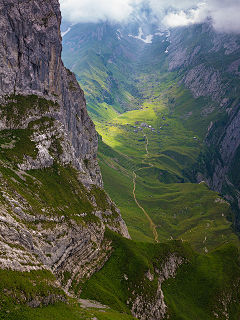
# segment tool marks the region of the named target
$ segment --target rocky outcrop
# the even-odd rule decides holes
[[[132,306],[131,311],[134,317],[143,320],[148,319],[157,320],[166,318],[167,306],[164,300],[164,295],[161,287],[162,283],[170,278],[175,278],[176,274],[177,274],[177,270],[182,263],[183,265],[183,259],[175,254],[170,254],[162,264],[161,270],[155,268],[155,274],[151,274],[150,269],[145,275],[149,281],[153,281],[155,276],[157,277],[158,281],[158,286],[156,294],[153,298],[148,299],[147,295],[142,295],[136,294],[134,300],[130,299]]]
[[[223,96],[225,92],[223,83],[218,70],[214,70],[213,68],[207,68],[203,63],[191,69],[183,78],[182,81],[187,88],[189,88],[195,98],[203,96],[210,96],[214,100],[219,100]]]
[[[0,96],[3,105],[7,103],[4,97],[20,95],[27,96],[34,94],[35,95],[52,101],[60,106],[55,110],[49,110],[48,117],[53,117],[61,122],[64,128],[68,140],[74,148],[75,163],[82,164],[76,168],[88,174],[90,183],[96,184],[102,187],[102,180],[100,171],[97,162],[97,135],[93,124],[87,113],[85,100],[83,92],[79,86],[74,75],[64,67],[61,58],[61,54],[62,48],[60,30],[61,16],[58,0],[44,1],[45,0],[31,1],[3,0],[0,4]],[[25,121],[22,123],[18,123],[18,128],[25,127],[32,117],[37,118],[43,116],[33,107],[30,113],[25,115]],[[8,128],[8,124],[1,118],[1,129]],[[52,161],[45,152],[46,157],[48,158],[47,163]],[[84,165],[84,160],[88,161],[88,166]],[[39,166],[43,164],[39,162]]]
[[[213,29],[211,22],[206,21],[205,24],[195,25],[185,28],[177,28],[173,29],[169,38],[170,44],[168,48],[168,70],[173,71],[177,69],[183,72],[183,76],[180,82],[184,84],[191,92],[195,98],[202,97],[209,97],[214,101],[220,102],[229,91],[231,85],[225,74],[227,72],[238,71],[239,59],[233,62],[229,58],[229,56],[236,56],[240,50],[238,35],[220,34]],[[216,62],[218,58],[222,61]],[[215,53],[213,57],[212,51]]]
[[[205,157],[205,171],[200,174],[196,171],[196,181],[200,183],[201,179],[207,182],[211,189],[221,193],[234,206],[238,220],[240,221],[240,206],[239,185],[235,183],[240,179],[236,177],[239,173],[234,166],[237,160],[240,141],[240,136],[239,123],[240,117],[239,110],[240,106],[239,101],[239,71],[240,61],[239,56],[240,52],[239,39],[239,35],[229,34],[221,34],[216,32],[208,21],[206,23],[185,28],[173,29],[170,38],[171,43],[168,49],[168,55],[169,71],[177,70],[181,76],[179,83],[183,85],[190,90],[194,98],[205,98],[200,103],[206,101],[205,106],[201,110],[201,117],[209,119],[209,125],[206,131],[204,142],[211,150],[208,156]],[[216,110],[219,116],[211,119],[211,114],[216,114]],[[192,115],[197,113],[192,109]],[[199,182],[200,175],[202,177]]]
[[[47,182],[41,182],[25,171],[13,169],[7,162],[0,162],[0,168],[8,168],[9,176],[0,175],[1,184],[0,191],[0,268],[24,272],[46,269],[54,273],[59,282],[66,292],[71,291],[72,281],[76,284],[81,283],[90,277],[95,271],[99,270],[108,259],[112,251],[111,243],[105,239],[104,234],[107,227],[129,238],[127,227],[115,205],[104,191],[100,189],[85,188],[80,182],[75,186],[74,195],[75,200],[72,205],[77,208],[69,218],[69,212],[72,212],[68,205],[68,198],[64,199],[64,202],[56,203],[55,207],[39,196],[40,189],[47,191]],[[12,177],[11,173],[20,179],[21,188],[17,191],[10,181],[18,181]],[[34,179],[34,190],[30,191],[27,183],[29,179]],[[62,188],[72,188],[71,184],[64,184],[62,179]],[[80,205],[85,197],[85,206]],[[66,273],[68,276],[66,281]]]
[[[222,188],[224,183],[226,183],[227,175],[231,168],[231,166],[240,144],[240,124],[239,126],[240,118],[240,113],[239,109],[240,107],[239,102],[232,111],[229,120],[224,127],[222,131],[220,136],[218,136],[216,141],[216,137],[210,137],[206,139],[206,143],[210,145],[214,143],[215,147],[219,149],[219,153],[221,157],[218,161],[217,158],[214,165],[215,169],[212,177],[209,181],[209,183],[213,189],[219,192],[222,192]],[[217,130],[217,123],[211,129],[212,134],[214,135],[214,130]]]
[[[1,185],[0,190],[0,268],[24,272],[50,270],[56,277],[57,286],[62,287],[67,292],[73,292],[73,282],[75,287],[87,279],[105,263],[112,251],[111,243],[105,239],[104,234],[107,227],[123,236],[130,238],[126,225],[115,205],[104,191],[100,170],[97,161],[97,134],[93,123],[87,113],[86,104],[83,92],[79,86],[73,73],[64,67],[61,57],[62,48],[60,30],[61,16],[58,0],[43,1],[3,0],[0,4],[0,121],[1,147],[0,171],[8,174],[0,174]],[[61,300],[61,297],[51,295],[44,298],[36,297],[27,303],[33,307]]]

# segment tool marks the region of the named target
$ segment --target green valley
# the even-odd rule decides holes
[[[131,313],[138,318],[144,319],[145,313],[156,319],[206,319],[225,318],[217,301],[224,301],[218,295],[227,281],[227,267],[222,264],[225,259],[232,266],[234,251],[240,248],[238,233],[239,209],[237,205],[238,193],[235,189],[238,179],[228,168],[222,173],[218,173],[219,168],[227,166],[222,159],[223,142],[229,150],[231,143],[224,138],[232,128],[233,109],[236,115],[240,107],[237,88],[234,93],[233,86],[239,86],[239,79],[228,71],[237,57],[236,52],[231,53],[230,39],[215,40],[216,34],[205,25],[196,25],[191,27],[158,31],[151,25],[152,39],[149,43],[144,40],[148,31],[139,40],[138,31],[140,26],[144,29],[142,20],[128,25],[99,24],[88,28],[86,24],[75,25],[63,39],[63,57],[68,67],[77,74],[78,82],[84,90],[89,113],[95,124],[99,139],[98,158],[105,189],[120,210],[133,241],[121,239],[110,232],[106,233],[113,241],[115,250],[106,264],[83,285],[81,297],[94,299],[110,306],[121,312]],[[180,267],[174,279],[161,282],[164,276],[158,274],[158,268],[164,269],[164,257],[177,251],[186,263]],[[238,319],[238,303],[226,311],[230,319]],[[161,304],[155,309],[161,289],[168,308]],[[213,43],[217,42],[230,52],[215,49]],[[238,172],[236,155],[234,159],[234,172]],[[226,178],[220,188],[215,185]]]
[[[13,320],[33,319],[70,320],[162,320],[240,320],[240,171],[239,166],[240,142],[240,32],[218,30],[212,12],[207,10],[210,0],[188,7],[184,1],[178,4],[175,11],[162,1],[126,1],[124,6],[121,1],[23,0],[0,1],[0,243],[0,319]],[[181,24],[177,27],[167,27],[166,18]],[[61,18],[60,3],[65,10],[61,36]],[[199,11],[205,18],[195,24]],[[220,12],[224,13],[224,4],[218,2]],[[153,2],[159,10],[153,10]],[[123,8],[125,13],[118,19]]]
[[[134,240],[152,242],[156,240],[162,242],[172,239],[181,239],[189,241],[197,252],[207,253],[221,244],[232,241],[239,247],[238,237],[234,234],[232,224],[234,220],[229,203],[221,198],[219,194],[209,189],[208,174],[203,174],[207,170],[211,170],[206,155],[211,151],[204,142],[209,132],[209,124],[218,122],[227,117],[224,108],[218,108],[218,103],[208,95],[196,97],[182,83],[182,79],[188,68],[183,67],[169,71],[174,60],[174,56],[169,57],[168,48],[172,46],[168,32],[163,31],[160,36],[155,36],[150,44],[129,37],[130,31],[134,33],[135,25],[115,27],[107,24],[94,26],[98,36],[89,37],[90,28],[84,33],[87,25],[81,24],[77,25],[65,36],[63,56],[68,55],[65,61],[70,68],[69,60],[71,56],[71,71],[84,75],[77,79],[86,92],[87,106],[99,134],[99,147],[98,156],[104,183],[104,187],[119,208]],[[189,48],[189,57],[196,47],[212,48],[207,34],[202,35],[193,46],[193,35],[199,32],[200,27],[196,26],[191,29],[182,30],[187,37],[185,43]],[[111,101],[100,102],[106,90],[111,96]],[[129,98],[127,104],[117,98],[125,94]],[[131,95],[121,88],[134,88]],[[205,54],[204,59],[213,59],[213,56]],[[81,40],[84,35],[84,44],[77,45]],[[82,61],[88,61],[87,68]],[[69,55],[69,47],[74,53]],[[226,65],[231,61],[226,58]]]
[[[181,239],[189,241],[198,252],[208,252],[220,244],[230,240],[238,244],[238,240],[231,229],[231,223],[226,219],[230,214],[230,206],[217,193],[210,191],[206,183],[191,184],[184,174],[184,169],[189,168],[204,147],[199,140],[195,140],[193,130],[186,130],[182,119],[169,113],[167,108],[146,104],[142,110],[128,112],[102,125],[97,125],[97,129],[103,140],[99,142],[99,160],[106,190],[119,206],[123,217],[127,223],[131,235],[135,240],[146,241],[145,236],[154,239],[150,226],[143,212],[137,206],[133,197],[133,170],[136,174],[136,196],[140,204],[146,211],[156,226],[159,241],[163,242],[172,239]],[[151,128],[144,128],[136,133],[134,128],[136,122],[151,124]],[[148,140],[148,145],[146,154],[146,145]]]
[[[203,143],[210,124],[225,118],[225,109],[217,107],[218,103],[208,96],[194,97],[190,91],[181,84],[186,68],[169,71],[170,61],[166,50],[171,45],[168,32],[163,32],[160,37],[154,37],[151,45],[129,37],[129,30],[134,30],[134,25],[118,29],[107,24],[95,26],[96,36],[89,37],[90,31],[94,34],[92,29],[83,24],[78,24],[63,38],[64,44],[63,59],[66,55],[65,63],[79,76],[78,81],[85,91],[88,109],[100,136],[98,155],[104,182],[105,188],[120,209],[133,239],[143,241],[153,241],[154,239],[147,216],[140,207],[143,208],[155,225],[160,242],[170,239],[182,239],[190,241],[198,252],[208,252],[221,243],[229,240],[238,241],[231,228],[232,215],[229,204],[209,189],[203,178],[202,169],[207,164],[201,162],[209,148]],[[189,29],[184,30],[188,36],[186,43],[191,51],[197,46],[211,47],[205,35],[199,38],[197,43],[193,46],[191,37],[200,30],[197,25],[190,35]],[[136,195],[139,206],[133,199],[133,183],[134,171],[136,175]],[[105,96],[106,93],[112,97],[109,101]],[[141,123],[147,123],[147,127],[141,127]],[[121,100],[124,95],[129,101]],[[77,45],[84,39],[84,45]],[[148,140],[147,153],[146,146]]]

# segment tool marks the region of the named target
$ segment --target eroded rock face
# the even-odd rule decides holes
[[[0,95],[2,103],[5,103],[4,97],[12,95],[36,95],[55,102],[61,107],[56,112],[48,113],[48,116],[59,120],[63,125],[68,138],[74,149],[74,156],[81,164],[84,170],[89,175],[89,183],[97,184],[102,188],[102,180],[100,171],[96,160],[97,154],[97,136],[94,125],[87,113],[85,100],[83,92],[79,86],[74,75],[64,67],[61,58],[61,54],[62,48],[60,30],[61,16],[59,4],[58,0],[44,1],[45,0],[31,1],[5,0],[0,2]],[[1,129],[8,128],[8,124],[1,119]],[[88,166],[84,166],[84,160],[88,162]],[[31,116],[37,117],[40,115],[36,114]],[[26,121],[22,126],[26,126]],[[20,123],[17,127],[21,127]]]
[[[19,178],[18,184],[22,186],[18,193],[11,183],[18,181],[12,177],[0,175],[0,268],[23,272],[46,269],[52,272],[66,292],[70,291],[73,279],[75,284],[87,279],[96,271],[100,269],[108,259],[112,252],[111,242],[105,239],[104,234],[107,227],[126,237],[130,237],[125,223],[115,205],[104,191],[95,186],[96,191],[85,188],[79,181],[79,186],[75,184],[74,197],[77,201],[71,204],[76,207],[85,198],[85,207],[80,206],[73,212],[69,206],[68,199],[54,205],[48,204],[47,200],[40,196],[41,190],[47,190],[42,182],[24,171],[13,169],[11,164],[8,169]],[[34,191],[30,190],[25,182],[32,178],[34,182]],[[8,167],[6,163],[0,161],[0,166]],[[72,188],[71,184],[62,187]],[[104,208],[102,203],[104,200]],[[22,189],[24,194],[21,194]]]
[[[164,261],[161,266],[161,270],[155,268],[155,275],[158,280],[158,286],[157,291],[154,298],[139,294],[135,295],[134,299],[130,299],[132,306],[131,311],[133,316],[139,319],[144,320],[148,319],[155,320],[165,319],[167,312],[167,306],[164,300],[164,295],[161,287],[162,283],[170,278],[175,278],[178,268],[184,263],[183,259],[175,254],[169,254]],[[144,275],[150,282],[154,280],[154,274],[151,274],[150,270]]]
[[[240,196],[239,189],[237,163],[239,159],[240,137],[240,128],[239,124],[240,116],[239,89],[240,61],[239,57],[240,53],[239,35],[233,34],[221,34],[216,32],[210,23],[205,23],[185,28],[173,29],[169,38],[171,42],[168,48],[168,55],[169,71],[177,70],[182,76],[179,83],[183,85],[190,90],[194,98],[202,98],[205,103],[201,110],[201,116],[205,118],[209,117],[209,125],[206,131],[204,142],[211,150],[206,160],[205,170],[200,169],[202,173],[196,172],[196,182],[200,183],[203,179],[209,185],[212,190],[220,192],[222,196],[232,204],[236,215],[238,225],[240,225]],[[219,115],[219,121],[213,118],[211,120],[211,114],[217,111]],[[184,115],[185,119],[196,114],[194,109],[188,114]]]
[[[210,60],[213,58],[209,56],[213,54],[218,55],[221,50],[224,59],[230,55],[236,55],[240,52],[240,47],[238,43],[238,36],[231,34],[220,34],[214,31],[212,24],[207,22],[201,25],[178,29],[178,28],[173,29],[169,39],[171,43],[168,49],[168,57],[169,71],[178,70],[185,70],[184,75],[180,82],[184,84],[191,92],[195,98],[202,97],[209,97],[214,101],[220,102],[229,91],[229,83],[225,78],[224,72],[233,72],[238,73],[239,59],[221,66],[215,64]],[[201,41],[205,36],[205,41],[201,43]],[[198,39],[198,42],[194,42]]]
[[[0,189],[0,268],[23,272],[34,270],[49,269],[67,293],[71,289],[73,278],[75,284],[87,279],[105,263],[111,253],[111,243],[105,239],[104,235],[106,227],[126,237],[130,237],[126,225],[114,203],[104,191],[100,170],[97,161],[97,134],[93,123],[87,113],[84,95],[73,74],[62,65],[61,54],[62,48],[60,31],[61,15],[58,0],[1,0],[0,5],[0,129],[1,139],[6,139],[1,148],[12,151],[11,156],[5,157],[2,152],[0,162],[0,171],[9,170],[6,175],[0,173],[1,184]],[[41,303],[37,298],[28,304],[34,308]],[[61,197],[50,187],[55,184]],[[57,176],[48,182],[48,177],[56,172]],[[46,305],[56,298],[49,297]],[[18,153],[18,145],[23,152]],[[59,182],[54,182],[59,176]]]

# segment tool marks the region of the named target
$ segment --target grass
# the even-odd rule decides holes
[[[21,125],[27,121],[27,117],[31,114],[32,115],[36,115],[41,118],[45,113],[50,111],[51,109],[56,111],[60,108],[58,104],[39,97],[35,95],[30,95],[26,97],[19,95],[12,95],[6,98],[6,103],[1,106],[2,114],[1,112],[1,117],[6,117],[7,125],[11,128],[15,128]]]
[[[238,294],[238,290],[233,289],[240,276],[238,254],[237,248],[232,244],[225,244],[206,256],[196,254],[186,242],[178,241],[171,241],[164,244],[163,243],[155,244],[135,242],[122,238],[107,230],[106,234],[113,242],[115,250],[111,257],[101,270],[93,275],[91,279],[85,283],[82,292],[81,297],[89,297],[109,305],[114,309],[128,313],[133,301],[139,293],[146,298],[146,303],[154,300],[156,296],[157,286],[157,276],[156,269],[162,270],[163,263],[169,256],[174,254],[181,258],[183,262],[179,267],[175,276],[165,280],[162,284],[162,288],[167,306],[167,314],[172,319],[203,319],[204,317],[208,319],[215,319],[213,311],[217,311],[221,318],[224,308],[221,302],[226,300],[225,292],[231,292],[231,297],[226,307],[226,312],[230,314],[231,319],[238,319],[239,313]],[[151,283],[145,275],[148,270],[154,275],[154,279]],[[127,301],[131,301],[127,309]]]
[[[182,239],[190,242],[195,250],[202,253],[210,252],[219,245],[228,241],[232,241],[239,247],[239,240],[232,230],[231,223],[226,219],[230,214],[230,207],[228,203],[214,202],[220,198],[218,194],[209,190],[205,183],[200,184],[190,183],[185,173],[186,169],[191,167],[196,162],[197,157],[204,148],[200,138],[196,140],[192,138],[198,134],[184,125],[186,120],[177,115],[172,114],[170,110],[163,105],[145,103],[142,110],[131,111],[119,116],[102,124],[96,123],[97,128],[102,137],[99,142],[99,161],[103,177],[105,189],[120,208],[122,215],[126,222],[133,240],[154,242],[153,235],[146,217],[136,204],[133,197],[133,170],[145,168],[137,171],[136,188],[136,194],[138,202],[146,211],[154,223],[158,233],[159,241],[163,242],[172,239]],[[147,128],[137,133],[133,132],[136,121],[138,127],[142,122],[146,122],[156,129],[154,133]],[[148,155],[146,159],[146,135],[148,139]],[[166,122],[170,126],[163,126]],[[156,132],[158,127],[160,133]]]
[[[25,313],[24,310],[32,310],[25,304],[35,300],[39,301],[43,307],[47,302],[43,302],[50,297],[50,301],[53,303],[58,301],[62,299],[66,301],[67,299],[66,295],[62,289],[56,284],[56,280],[53,274],[48,270],[41,270],[37,271],[25,272],[6,270],[0,270],[0,315],[1,319],[18,319],[19,315],[21,320],[24,318],[22,312]]]
[[[133,317],[122,314],[109,308],[99,308],[101,309],[93,308],[84,309],[76,299],[69,299],[61,288],[53,285],[56,281],[55,277],[50,271],[46,270],[41,271],[21,272],[6,270],[0,270],[0,318],[5,320],[29,319],[27,320],[37,319],[42,320],[46,319],[59,320],[67,319],[72,320],[93,318],[94,316],[101,320],[110,320],[133,319]],[[33,300],[42,302],[38,308],[31,308],[26,304]],[[60,301],[62,298],[65,302]],[[46,302],[50,299],[50,303]]]
[[[9,310],[4,311],[0,311],[0,315],[2,320],[25,320],[23,319],[31,320],[35,319],[39,320],[43,320],[47,319],[52,320],[64,320],[68,319],[71,320],[88,319],[92,319],[95,317],[100,320],[131,320],[135,318],[130,315],[123,314],[116,311],[112,309],[100,309],[100,310],[92,308],[86,309],[82,308],[79,303],[75,301],[74,303],[66,304],[60,302],[46,307],[38,308],[33,309],[25,306],[15,305],[12,309],[8,307]]]

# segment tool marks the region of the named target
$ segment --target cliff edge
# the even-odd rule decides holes
[[[101,187],[103,186],[101,175],[97,161],[97,136],[94,125],[87,113],[86,104],[83,92],[79,86],[74,75],[64,67],[61,57],[62,50],[60,29],[61,19],[60,6],[58,0],[44,1],[29,1],[5,0],[0,2],[0,90],[1,104],[5,105],[9,103],[6,97],[35,95],[54,102],[59,108],[48,110],[44,114],[34,107],[26,114],[20,116],[20,111],[15,110],[16,119],[15,123],[2,112],[0,118],[0,129],[26,128],[31,120],[40,118],[44,115],[55,118],[61,122],[67,138],[74,150],[69,160],[83,175],[83,180],[88,184],[96,184]]]
[[[73,73],[64,67],[61,57],[62,50],[60,29],[61,17],[59,2],[55,0],[44,1],[4,0],[0,2],[0,180],[0,269],[25,272],[48,270],[57,278],[55,285],[73,293],[74,288],[87,279],[107,261],[112,251],[111,243],[105,237],[106,227],[126,237],[130,237],[125,223],[115,205],[103,189],[102,177],[97,160],[97,134],[93,123],[87,113],[86,104],[83,92],[79,86]],[[36,297],[28,304],[35,307],[43,303]],[[47,302],[53,299],[47,297]]]

